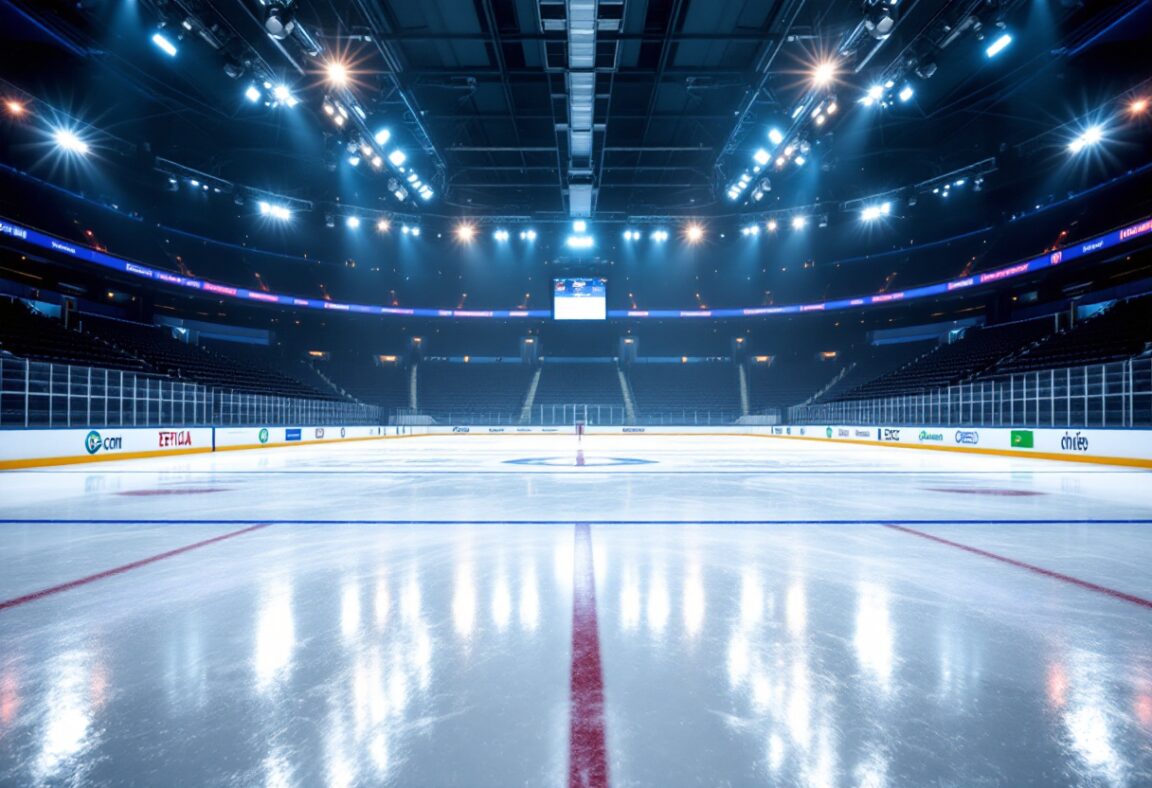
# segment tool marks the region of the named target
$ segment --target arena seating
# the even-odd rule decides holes
[[[843,376],[830,385],[822,392],[816,391],[819,395],[816,402],[825,402],[834,400],[846,393],[910,363],[921,356],[934,350],[938,344],[936,340],[927,340],[888,345],[872,346],[855,353],[849,352],[846,356],[850,366]]]
[[[739,415],[740,405],[738,374],[736,366],[731,361],[694,363],[635,363],[628,368],[627,375],[635,401],[635,408],[639,415],[685,411],[727,412],[735,418]]]
[[[989,370],[983,377],[1025,372],[1061,367],[1069,367],[1123,360],[1143,353],[1152,341],[1152,321],[1148,315],[1152,305],[1152,298],[1147,296],[1118,303],[1033,347],[1024,353]]]
[[[584,362],[582,361],[543,363],[542,373],[534,404],[538,406],[577,404],[590,404],[623,406],[623,399],[615,362],[611,361]]]
[[[45,361],[84,366],[96,366],[120,370],[149,371],[144,362],[88,335],[66,328],[60,320],[35,314],[22,303],[0,297],[0,349],[19,357],[37,361]]]
[[[264,367],[255,368],[246,364],[231,361],[206,349],[184,343],[171,336],[170,329],[88,315],[82,315],[82,325],[85,331],[103,339],[121,351],[142,358],[157,373],[222,389],[272,395],[318,399],[331,397]]]
[[[1021,352],[1050,334],[1054,325],[1051,317],[969,330],[958,340],[945,344],[901,367],[844,393],[836,399],[851,400],[915,394],[968,380],[1007,358]]]
[[[418,403],[420,411],[436,417],[446,417],[450,414],[485,414],[496,417],[518,418],[535,368],[519,363],[468,363],[441,361],[425,361],[418,368]]]
[[[355,354],[349,357],[334,357],[325,370],[325,375],[357,401],[381,407],[387,412],[409,408],[409,369],[394,363],[380,364],[368,354]]]
[[[280,346],[257,345],[224,341],[204,340],[202,337],[200,346],[219,356],[249,368],[296,381],[315,393],[314,398],[347,399],[347,394],[320,375],[305,361],[293,358]]]
[[[779,355],[770,363],[749,363],[748,369],[749,404],[751,413],[760,413],[768,409],[782,409],[805,401],[835,377],[843,366],[843,362],[839,360],[823,360],[814,355],[800,356]]]

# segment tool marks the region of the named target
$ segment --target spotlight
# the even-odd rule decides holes
[[[778,222],[774,219],[770,219],[766,224],[766,229],[768,232],[775,233],[778,228]]]
[[[1088,128],[1079,136],[1070,143],[1068,147],[1071,152],[1075,154],[1081,152],[1084,148],[1096,145],[1103,139],[1103,131],[1100,126],[1096,125]]]
[[[802,216],[796,216],[792,218],[791,223],[792,229],[797,230],[802,230],[806,227],[807,223],[806,217]]]
[[[378,155],[373,157],[371,162],[373,167],[377,169],[382,168],[383,164],[383,159]]]
[[[573,221],[573,229],[575,233],[581,234],[587,232],[587,221],[580,219]]]
[[[797,155],[794,161],[797,166],[803,166],[806,162],[806,158],[801,155]]]
[[[760,148],[755,153],[753,159],[761,166],[765,165],[769,162],[771,157],[767,150]]]
[[[407,159],[406,155],[401,150],[397,149],[390,153],[388,157],[389,160],[394,166],[399,167],[405,163]]]
[[[686,227],[685,236],[689,243],[694,244],[699,243],[704,238],[704,230],[698,223],[691,223]]]
[[[494,239],[498,242],[507,242],[511,236],[507,230],[500,229],[495,231],[493,235]]]
[[[535,241],[537,237],[536,231],[532,229],[528,229],[519,233],[521,240],[531,241]]]
[[[407,235],[411,234],[412,228],[405,224],[403,225],[402,226],[402,234]]]
[[[424,186],[419,189],[419,193],[421,198],[426,201],[430,200],[434,195],[433,190],[425,184]]]
[[[836,63],[833,61],[825,61],[817,65],[814,69],[812,75],[812,80],[814,84],[820,87],[828,85],[834,80],[836,73]]]
[[[1011,34],[1005,32],[998,37],[985,49],[985,53],[988,58],[994,58],[1014,41]]]
[[[421,229],[418,225],[411,228],[411,234],[415,237],[419,237],[421,234]]]
[[[1148,108],[1148,100],[1143,98],[1139,98],[1134,100],[1129,104],[1128,109],[1129,113],[1133,115],[1139,115],[1145,113]]]
[[[471,243],[475,234],[475,228],[472,224],[462,223],[456,227],[456,235],[458,240],[462,243]]]
[[[54,139],[58,147],[67,152],[82,155],[87,155],[90,151],[90,146],[73,131],[66,129],[59,129],[54,132]]]
[[[566,239],[567,246],[573,249],[591,249],[595,243],[591,236],[583,235],[571,235]]]
[[[275,2],[266,7],[264,18],[264,27],[269,36],[277,40],[283,40],[289,37],[294,29],[295,24],[290,7],[284,3]]]
[[[389,129],[385,128],[380,128],[374,135],[374,139],[377,144],[382,147],[390,140],[391,135]]]
[[[258,103],[262,97],[260,90],[253,84],[251,84],[244,90],[244,96],[250,103]]]
[[[354,230],[360,228],[361,220],[356,216],[349,216],[346,220],[346,226],[350,229]]]
[[[177,46],[161,32],[157,32],[152,35],[151,40],[153,44],[163,52],[170,57],[175,57],[177,53]]]
[[[327,78],[328,82],[335,86],[340,87],[347,85],[348,79],[348,71],[344,64],[337,61],[332,61],[327,64],[326,68]]]
[[[358,166],[361,160],[361,156],[357,154],[349,155],[347,160],[350,165],[354,167]]]
[[[265,216],[282,221],[290,221],[292,217],[292,213],[287,207],[279,205],[271,204],[263,200],[258,202],[258,208],[260,213]]]
[[[768,132],[768,138],[773,145],[778,145],[783,142],[784,136],[780,130],[776,128],[771,128]]]
[[[754,225],[749,225],[742,228],[741,231],[743,235],[748,236],[754,237],[760,235],[760,229],[758,225],[752,224]]]
[[[381,233],[386,233],[390,231],[391,226],[389,219],[382,218],[377,222],[376,227],[377,231]]]
[[[896,23],[896,10],[897,0],[871,0],[866,6],[864,24],[865,28],[872,37],[878,40],[884,40],[890,35]]]
[[[294,107],[298,102],[292,95],[288,87],[283,84],[277,84],[272,90],[273,97],[279,102],[285,104],[290,107]]]
[[[16,100],[9,100],[5,102],[5,110],[11,115],[17,117],[21,116],[25,113],[26,109],[25,105],[21,102]]]
[[[906,103],[912,99],[915,93],[915,92],[911,85],[905,84],[898,93],[898,98],[902,103]]]
[[[662,243],[667,241],[669,236],[668,232],[665,230],[657,230],[651,233],[650,238],[653,242]]]

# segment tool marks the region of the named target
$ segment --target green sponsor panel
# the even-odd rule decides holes
[[[1011,430],[1011,446],[1014,448],[1034,448],[1034,432],[1030,430]]]

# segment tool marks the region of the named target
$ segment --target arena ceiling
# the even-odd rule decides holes
[[[751,214],[806,203],[853,200],[927,181],[1028,146],[1064,146],[1066,134],[1099,106],[1143,82],[1152,13],[1147,0],[1084,4],[1073,0],[928,0],[816,2],[805,0],[244,0],[85,0],[55,3],[12,0],[0,12],[7,56],[3,75],[9,83],[87,124],[169,162],[231,182],[311,202],[345,202],[416,213],[548,219]],[[987,48],[1007,33],[1012,43],[993,57]],[[169,38],[176,55],[157,50],[155,32]],[[280,84],[291,92],[291,108],[271,95]],[[342,64],[346,82],[333,81],[331,63]],[[397,149],[404,153],[403,173],[387,156]],[[384,127],[390,132],[384,145],[372,139]],[[332,108],[351,113],[339,126]]]

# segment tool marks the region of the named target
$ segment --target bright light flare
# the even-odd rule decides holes
[[[816,86],[821,87],[831,84],[835,78],[837,70],[837,65],[835,61],[824,61],[816,65],[812,73],[812,81]]]
[[[1138,98],[1129,103],[1128,110],[1131,115],[1139,115],[1143,114],[1147,111],[1149,104],[1148,100],[1143,98]]]
[[[1088,128],[1070,143],[1068,147],[1070,152],[1074,154],[1079,153],[1086,148],[1099,144],[1103,138],[1103,130],[1099,125],[1095,125]]]
[[[59,129],[54,132],[53,137],[58,147],[67,152],[82,155],[87,155],[90,151],[90,146],[73,131],[66,129]]]
[[[803,230],[807,225],[807,218],[803,216],[794,216],[791,221],[791,227],[795,230]]]
[[[15,100],[9,100],[5,102],[5,110],[11,115],[17,117],[23,116],[26,111],[26,107],[22,102]]]
[[[696,223],[692,223],[687,226],[685,232],[685,237],[689,243],[694,244],[701,242],[704,237],[704,231],[702,226]]]
[[[475,226],[467,223],[462,223],[456,227],[456,239],[462,243],[471,243],[475,236]]]
[[[1005,49],[1013,42],[1012,34],[1004,33],[998,37],[986,48],[985,53],[988,58],[994,58]]]
[[[349,76],[347,67],[342,63],[338,61],[330,61],[326,67],[326,74],[328,82],[337,87],[343,87],[348,84]]]
[[[161,32],[156,32],[151,38],[152,43],[163,52],[170,57],[175,57],[177,53],[177,48],[174,43]]]
[[[354,230],[359,228],[361,224],[360,218],[355,216],[349,216],[346,220],[346,226],[350,229]]]

